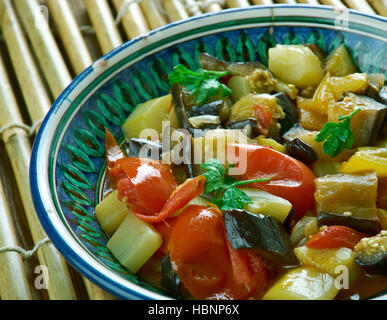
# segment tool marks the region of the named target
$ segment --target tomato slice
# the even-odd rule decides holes
[[[134,212],[139,215],[152,216],[159,213],[177,186],[175,179],[168,165],[163,164],[159,161],[151,159],[129,158],[122,158],[115,161],[115,171],[121,177],[117,184],[119,199],[127,203]],[[126,174],[123,179],[122,174]]]
[[[257,123],[258,128],[263,135],[266,136],[268,135],[271,124],[272,118],[272,113],[269,107],[262,105],[258,104],[254,106],[256,115]]]
[[[304,216],[309,210],[314,210],[315,204],[314,194],[315,186],[314,182],[315,176],[309,168],[301,162],[289,156],[264,146],[241,144],[230,144],[228,148],[228,155],[231,163],[233,156],[237,167],[235,168],[240,170],[240,178],[244,180],[263,178],[271,178],[269,181],[257,183],[249,184],[248,187],[255,187],[286,199],[290,201],[295,211],[294,218],[297,220]]]
[[[311,237],[305,245],[309,248],[314,249],[321,249],[336,248],[345,247],[353,250],[355,246],[362,238],[367,237],[367,235],[345,226],[329,226]]]

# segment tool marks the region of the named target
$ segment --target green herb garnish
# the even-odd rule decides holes
[[[353,146],[354,140],[354,136],[351,128],[350,123],[351,118],[357,114],[361,109],[357,109],[350,114],[345,116],[339,116],[339,123],[331,122],[327,122],[321,130],[317,135],[315,139],[316,142],[323,142],[325,139],[324,146],[324,152],[332,157],[335,157],[341,153],[345,149],[349,149]]]
[[[200,104],[207,102],[212,96],[216,96],[220,94],[224,97],[231,95],[232,92],[230,88],[223,84],[218,81],[221,77],[228,75],[231,72],[225,71],[224,72],[218,71],[211,71],[200,69],[195,72],[190,70],[184,66],[179,64],[175,66],[173,72],[169,76],[169,80],[171,85],[176,83],[180,83],[194,96],[197,103]]]
[[[218,206],[222,210],[243,209],[246,204],[252,202],[251,198],[244,192],[236,187],[241,185],[259,182],[269,181],[271,178],[265,178],[249,180],[239,181],[233,177],[227,175],[230,168],[236,166],[232,164],[225,170],[224,167],[220,161],[216,159],[212,159],[201,165],[201,168],[207,171],[203,175],[206,177],[205,194],[214,193],[215,198],[212,202]]]

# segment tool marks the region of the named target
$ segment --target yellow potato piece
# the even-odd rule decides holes
[[[168,120],[170,113],[172,99],[171,95],[167,95],[162,97],[148,101],[138,106],[134,110],[125,122],[122,127],[123,132],[127,138],[139,138],[142,131],[146,129],[150,129],[155,130],[159,135],[162,130],[162,121]],[[173,115],[170,116],[171,120],[173,121]]]
[[[95,215],[100,226],[106,233],[110,235],[114,233],[122,222],[129,212],[127,208],[126,204],[118,200],[118,191],[116,190],[110,194],[97,205],[95,209]]]
[[[337,294],[339,290],[335,286],[335,281],[333,277],[327,273],[322,272],[315,268],[311,267],[298,267],[300,268],[293,269],[288,272],[277,281],[268,291],[264,296],[262,300],[332,300]]]
[[[108,242],[107,246],[115,258],[132,273],[136,273],[149,259],[159,248],[161,246],[163,239],[161,234],[157,232],[154,226],[137,218],[133,213],[129,213]]]

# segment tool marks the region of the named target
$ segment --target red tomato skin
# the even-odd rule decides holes
[[[248,187],[254,187],[286,199],[291,203],[295,212],[294,219],[298,220],[304,216],[308,211],[313,211],[315,207],[315,200],[314,196],[315,186],[314,180],[315,176],[311,170],[303,163],[285,154],[279,152],[271,148],[263,146],[242,144],[231,144],[229,148],[230,154],[229,158],[235,157],[235,161],[237,164],[236,169],[240,166],[241,170],[240,180],[247,180],[261,178],[271,178],[269,181],[257,183],[249,184]],[[246,157],[244,166],[238,158],[239,156]]]
[[[357,231],[351,228],[344,226],[329,226],[318,233],[312,236],[305,245],[309,248],[314,249],[329,249],[345,247],[354,250],[355,245],[363,238],[368,236],[365,234]]]

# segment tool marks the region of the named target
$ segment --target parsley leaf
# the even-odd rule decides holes
[[[175,66],[173,72],[169,76],[169,81],[171,85],[176,83],[180,83],[194,96],[197,103],[200,104],[207,102],[212,96],[216,96],[220,94],[224,97],[231,95],[232,91],[225,85],[219,82],[218,79],[229,74],[229,71],[211,71],[200,69],[195,72],[190,70],[183,65],[179,64]]]
[[[339,116],[339,123],[331,122],[327,122],[321,130],[317,135],[315,139],[316,142],[324,142],[324,152],[332,157],[335,157],[341,153],[345,149],[349,149],[353,146],[354,140],[354,136],[350,125],[350,121],[361,109],[357,109],[350,114],[345,116]]]
[[[218,206],[222,210],[243,209],[245,204],[252,202],[251,198],[244,192],[236,187],[242,185],[251,183],[268,181],[271,178],[265,178],[249,180],[239,181],[233,177],[227,175],[229,169],[235,165],[231,165],[225,170],[221,162],[217,159],[212,159],[201,165],[201,168],[207,171],[203,175],[206,177],[205,194],[209,194],[214,192],[215,198],[212,202]]]

